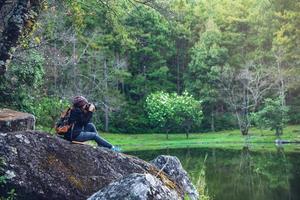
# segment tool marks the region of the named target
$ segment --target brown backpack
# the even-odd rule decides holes
[[[55,126],[55,130],[57,134],[62,135],[66,134],[73,126],[73,124],[70,124],[69,121],[70,116],[72,108],[68,108],[68,109],[64,111],[61,115],[59,120],[56,122]]]

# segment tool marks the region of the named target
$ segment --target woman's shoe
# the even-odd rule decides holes
[[[116,152],[121,152],[121,148],[117,146],[114,146],[110,149]]]

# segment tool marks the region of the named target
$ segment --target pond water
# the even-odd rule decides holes
[[[143,151],[131,152],[127,153],[149,161],[162,154],[177,156],[180,160],[183,166],[189,174],[193,182],[199,189],[205,187],[205,190],[210,199],[219,200],[300,200],[300,153],[284,153],[283,149],[279,148],[274,152],[252,152],[246,147],[240,150],[228,150],[205,148],[196,148],[174,149]]]

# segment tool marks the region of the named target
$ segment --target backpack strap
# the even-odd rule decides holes
[[[73,131],[75,123],[73,123],[71,127],[71,136],[70,139],[72,143],[73,141]]]
[[[68,109],[67,109],[63,112],[62,112],[60,117],[62,118],[66,117],[71,110],[70,106]]]

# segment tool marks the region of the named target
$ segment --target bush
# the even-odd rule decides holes
[[[54,127],[55,123],[59,118],[61,113],[66,109],[67,109],[69,105],[68,101],[62,99],[58,97],[43,97],[34,104],[31,107],[31,112],[35,115],[37,128],[47,131],[51,132],[52,128]]]
[[[275,132],[277,136],[282,135],[284,126],[287,124],[288,120],[288,114],[287,116],[288,111],[288,107],[282,105],[280,99],[274,99],[276,100],[271,99],[267,98],[269,99],[265,99],[263,107],[261,110],[255,113],[251,114],[251,118],[254,122],[257,127],[262,128],[270,128],[271,130],[275,130]]]
[[[19,59],[12,60],[13,61],[8,69],[8,71],[0,80],[0,101],[3,107],[7,107],[24,111],[30,111],[31,104],[35,96],[40,93],[40,87],[43,82],[44,71],[43,67],[44,63],[44,57],[35,50],[29,50],[18,54]]]
[[[177,93],[170,94],[163,92],[157,92],[149,95],[146,100],[146,108],[150,122],[162,128],[167,134],[170,130],[179,129],[177,130],[183,129],[186,133],[188,138],[188,134],[191,130],[194,124],[200,125],[203,117],[201,105],[201,102],[196,100],[190,95],[185,91],[182,96],[175,94]]]

